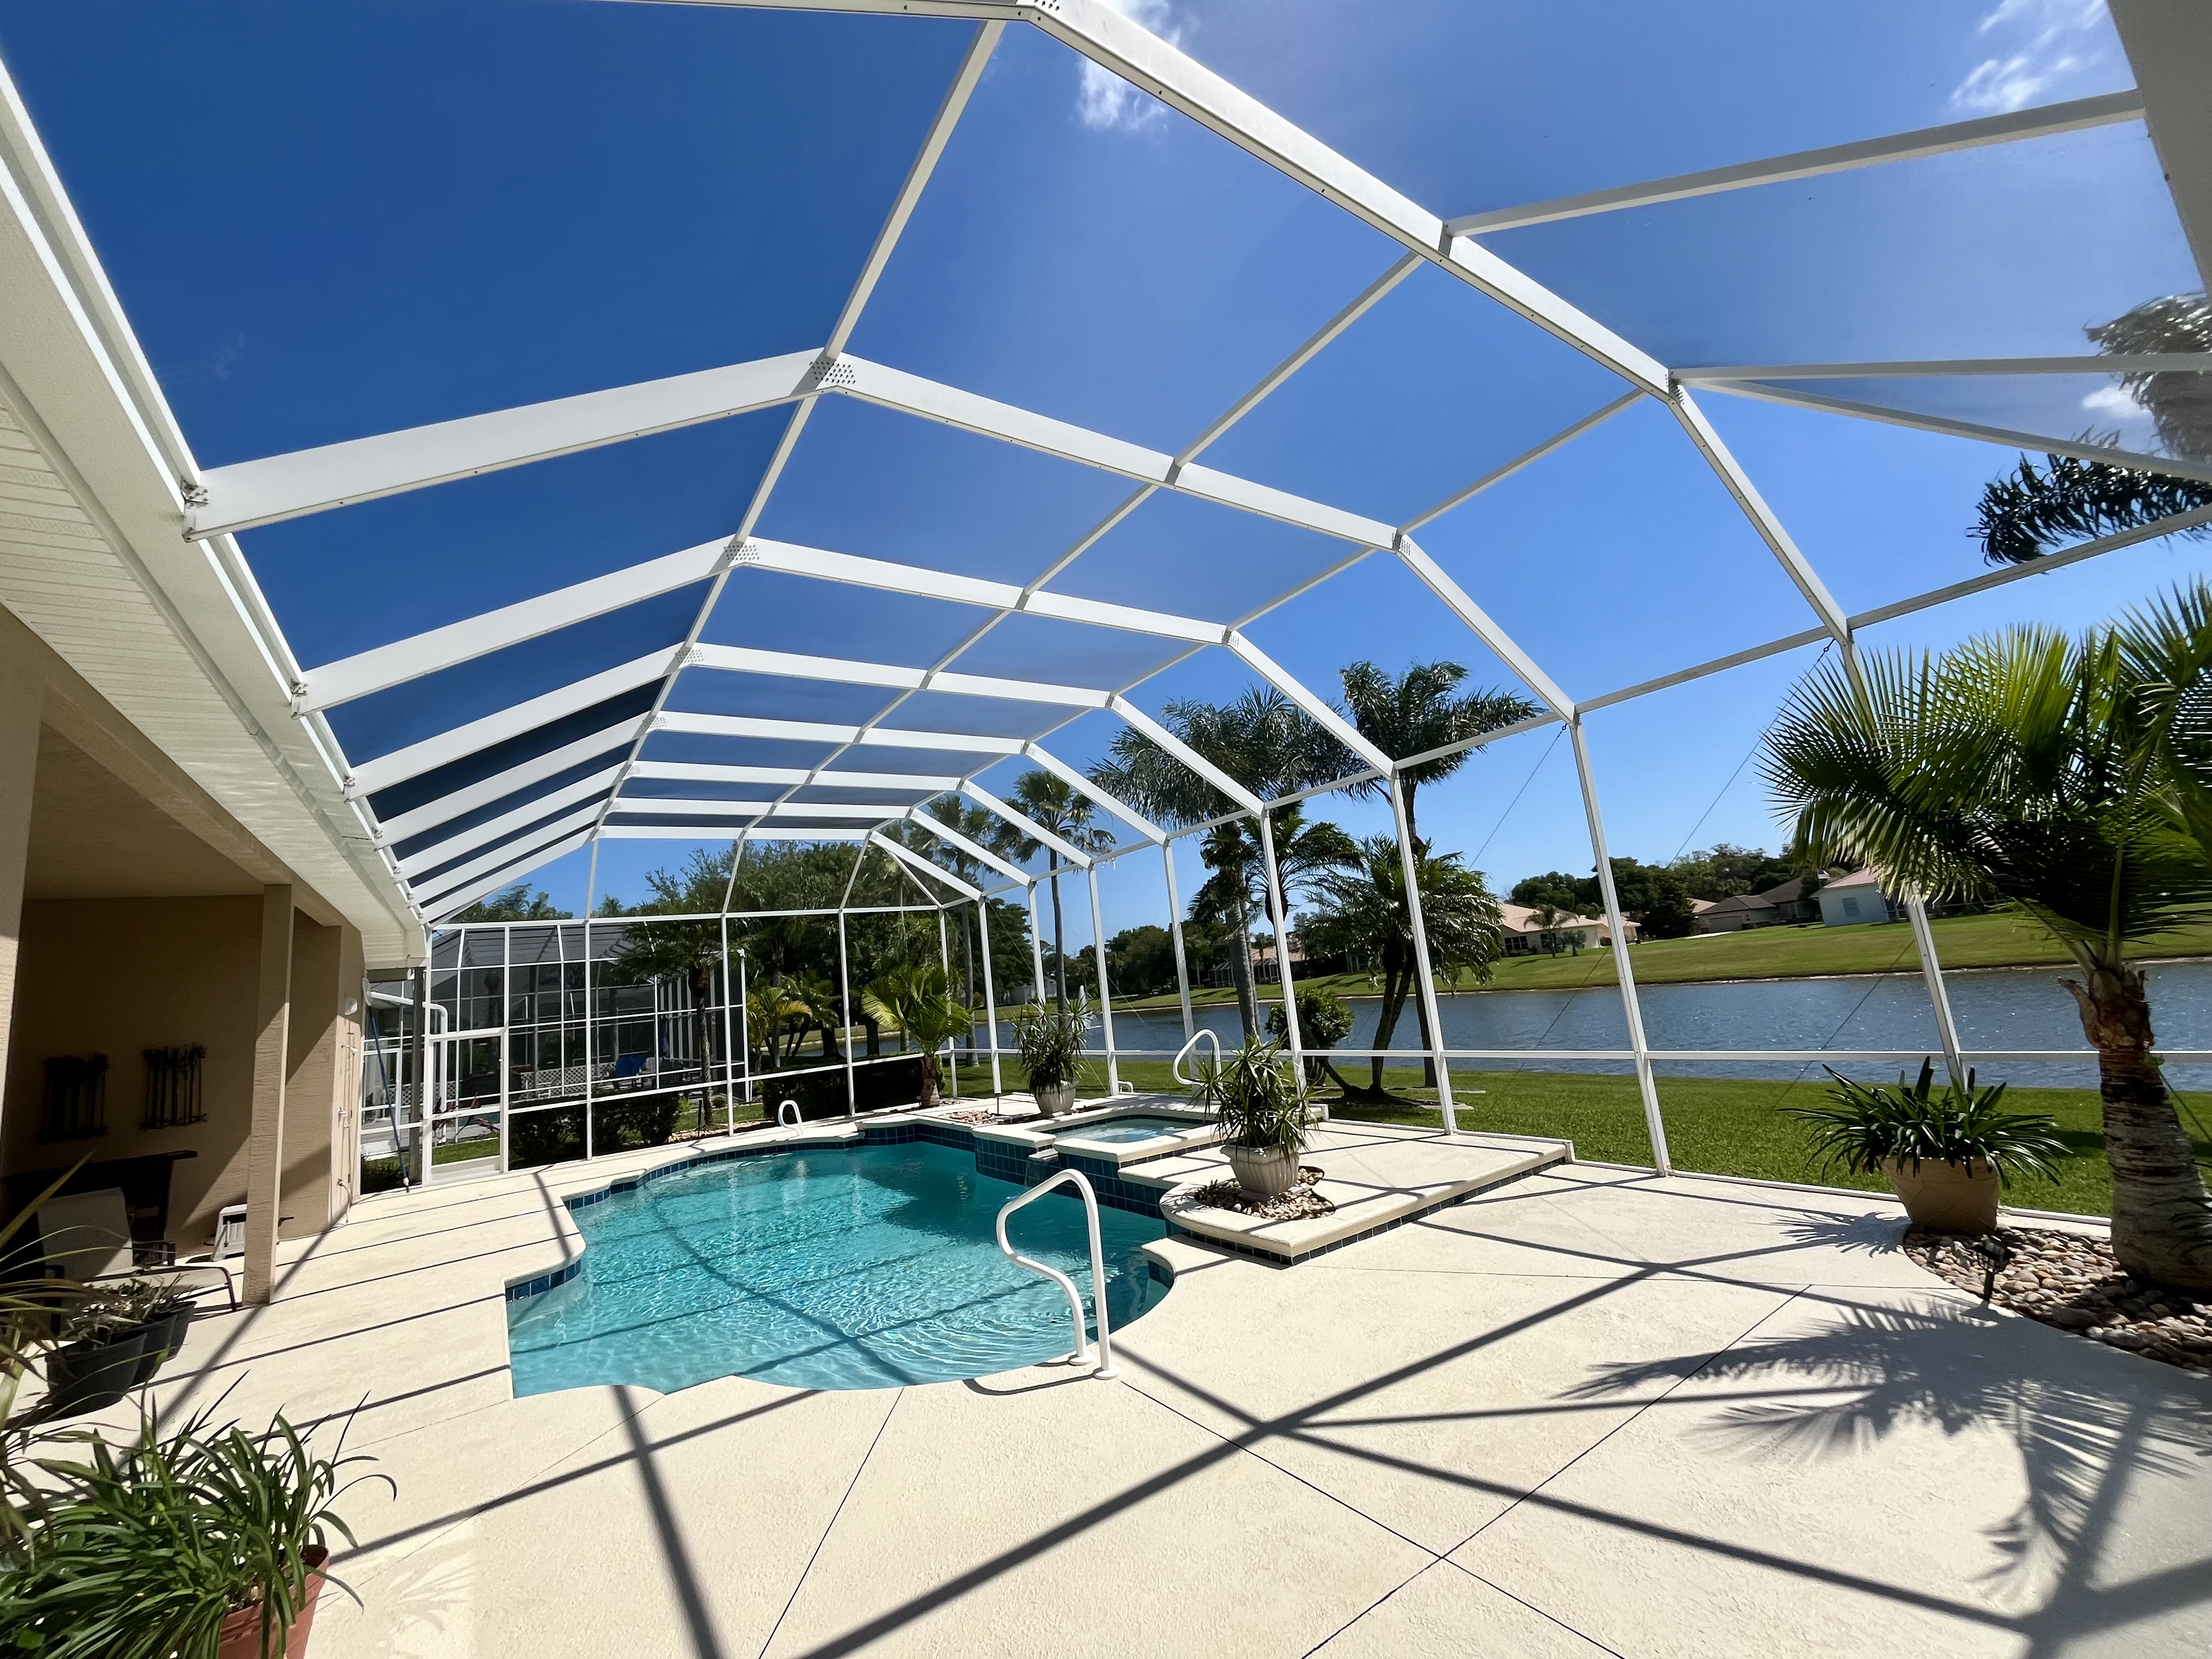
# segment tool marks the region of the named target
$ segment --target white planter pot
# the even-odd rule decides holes
[[[1884,1158],[1882,1169],[1915,1226],[1929,1231],[1980,1235],[1995,1230],[2001,1192],[1996,1170],[1978,1158],[1968,1164],[1923,1160],[1916,1170],[1911,1164],[1894,1158]]]
[[[1048,1118],[1060,1115],[1073,1109],[1076,1094],[1076,1085],[1073,1081],[1057,1085],[1033,1086],[1031,1091],[1041,1115]]]
[[[1279,1197],[1295,1183],[1299,1168],[1297,1153],[1281,1147],[1255,1148],[1231,1146],[1225,1148],[1230,1164],[1244,1194],[1261,1200]]]

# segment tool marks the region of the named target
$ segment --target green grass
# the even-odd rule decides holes
[[[1917,968],[1909,923],[1899,922],[1838,927],[1808,925],[1647,942],[1632,946],[1630,962],[1638,984],[1655,984],[1876,973]],[[1930,922],[1938,957],[1946,968],[2059,965],[2069,960],[2054,940],[2012,912],[1938,918]],[[1486,988],[1463,975],[1457,989],[1574,988],[1614,982],[1610,951],[1587,951],[1577,956],[1513,957],[1499,963]],[[2137,954],[2145,957],[2212,956],[2212,924],[2187,928],[2145,942]],[[1372,994],[1376,988],[1367,974],[1346,974],[1299,981],[1348,995]],[[1171,993],[1115,1001],[1117,1007],[1174,1008],[1178,999]],[[1216,988],[1194,993],[1194,1002],[1212,1005],[1234,1002],[1233,989]],[[1263,1000],[1279,1000],[1279,984],[1269,978],[1259,988]]]
[[[1883,1180],[1818,1166],[1810,1160],[1806,1127],[1780,1111],[1782,1106],[1820,1103],[1825,1077],[1816,1070],[1805,1080],[1659,1078],[1658,1086],[1671,1156],[1677,1170],[1885,1191]],[[1648,1166],[1653,1162],[1638,1092],[1632,1076],[1512,1072],[1455,1071],[1456,1119],[1462,1128],[1569,1139],[1585,1159]],[[2058,1121],[2061,1136],[2075,1152],[2058,1182],[2021,1182],[2007,1188],[2006,1201],[2026,1207],[2102,1215],[2111,1211],[2111,1172],[2104,1157],[2100,1102],[2094,1089],[2008,1089],[2005,1101],[2014,1110],[2046,1112]],[[1431,1103],[1372,1107],[1332,1103],[1333,1114],[1354,1120],[1437,1125],[1442,1115]],[[1181,1093],[1164,1060],[1123,1061],[1120,1076],[1141,1090]],[[1385,1072],[1386,1085],[1414,1103],[1433,1102],[1416,1068]],[[2192,1123],[2199,1158],[2212,1159],[2212,1134]],[[2185,1109],[2212,1125],[2212,1103],[2185,1097]],[[1009,1090],[1026,1086],[1018,1062],[1006,1061],[1003,1073]],[[1103,1067],[1080,1097],[1103,1096]]]

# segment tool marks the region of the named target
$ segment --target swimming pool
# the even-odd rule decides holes
[[[578,1275],[563,1285],[507,1303],[513,1382],[517,1396],[581,1386],[634,1382],[666,1393],[730,1374],[803,1388],[864,1389],[981,1376],[1052,1358],[1073,1347],[1067,1300],[1054,1285],[1007,1261],[994,1241],[996,1211],[1022,1189],[977,1173],[972,1154],[924,1141],[849,1148],[815,1148],[724,1162],[662,1176],[574,1211],[586,1245]],[[1109,1316],[1115,1328],[1138,1317],[1166,1291],[1140,1247],[1165,1235],[1161,1221],[1101,1206]],[[1073,1197],[1048,1197],[1021,1211],[1008,1224],[1016,1248],[1070,1274],[1090,1304],[1091,1278],[1084,1208]]]
[[[1060,1132],[1073,1138],[1109,1144],[1134,1143],[1209,1127],[1206,1121],[1194,1117],[1173,1117],[1163,1115],[1130,1115],[1101,1121],[1094,1126],[1074,1125]]]

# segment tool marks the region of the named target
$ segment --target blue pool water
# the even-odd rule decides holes
[[[1067,1135],[1106,1144],[1133,1143],[1182,1133],[1205,1126],[1196,1120],[1155,1115],[1133,1115],[1100,1122],[1094,1127],[1073,1127],[1060,1132]]]
[[[507,1304],[514,1387],[517,1396],[586,1385],[636,1383],[665,1393],[731,1374],[805,1388],[857,1389],[976,1376],[1049,1359],[1073,1348],[1066,1294],[1048,1280],[1013,1266],[996,1248],[995,1212],[1020,1189],[977,1173],[971,1152],[915,1142],[850,1149],[811,1149],[711,1164],[621,1192],[574,1212],[586,1243],[580,1273],[563,1286]],[[1161,1222],[1101,1206],[1109,1314],[1116,1328],[1139,1316],[1162,1292],[1139,1247],[1165,1236]],[[1085,1212],[1079,1201],[1054,1194],[1023,1210],[1008,1225],[1014,1247],[1070,1274],[1090,1304],[1091,1288]]]

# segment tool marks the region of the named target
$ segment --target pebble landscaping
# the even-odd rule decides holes
[[[2212,1376],[2212,1296],[2197,1297],[2141,1282],[2119,1269],[2106,1240],[2061,1231],[2005,1227],[1983,1239],[1911,1231],[1904,1241],[1907,1252],[1923,1267],[1975,1296],[2056,1328],[2203,1376]]]

